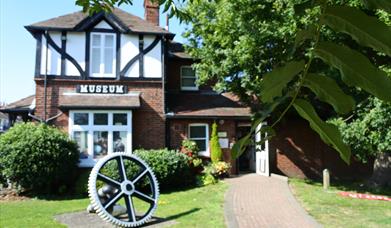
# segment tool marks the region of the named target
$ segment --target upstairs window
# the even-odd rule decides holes
[[[115,34],[105,33],[91,33],[91,41],[90,48],[91,46],[90,55],[90,71],[92,77],[115,77],[115,61],[116,63],[115,54]]]
[[[198,90],[198,85],[197,87],[196,81],[197,79],[195,70],[190,66],[182,66],[181,69],[181,90],[185,90],[192,91]]]

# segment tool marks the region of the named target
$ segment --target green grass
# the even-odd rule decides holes
[[[224,222],[223,207],[224,195],[228,185],[223,182],[217,183],[219,184],[168,193],[164,193],[160,195],[158,208],[154,216],[174,220],[178,223],[170,227],[225,227]],[[12,228],[21,227],[66,227],[54,221],[53,216],[59,214],[75,211],[80,211],[85,209],[89,202],[87,198],[81,199],[47,200],[35,199],[22,201],[4,202],[0,202],[0,227],[8,227]]]
[[[374,200],[356,199],[344,197],[337,194],[340,191],[365,192],[365,189],[360,189],[359,185],[351,184],[339,184],[330,188],[329,190],[325,191],[320,183],[294,179],[290,179],[289,183],[296,197],[309,214],[313,216],[317,221],[326,227],[387,227],[391,227],[391,202]],[[383,191],[382,194],[389,194],[389,192]]]

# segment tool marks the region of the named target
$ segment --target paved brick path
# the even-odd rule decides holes
[[[275,227],[281,228],[290,227],[294,228],[321,227],[313,218],[308,215],[295,199],[290,191],[287,181],[276,177],[266,177],[255,174],[246,174],[238,177],[226,179],[230,186],[226,195],[225,210],[226,223],[228,228],[248,228]]]

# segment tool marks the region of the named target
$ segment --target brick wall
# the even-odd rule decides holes
[[[196,120],[192,119],[184,120],[177,120],[179,119],[173,120],[169,120],[170,142],[170,149],[179,149],[182,141],[188,137],[188,128],[189,124],[194,123],[205,123],[209,124],[209,135],[211,132],[211,127],[213,120],[205,120],[200,119]],[[224,120],[224,124],[220,124],[217,120],[218,126],[218,132],[227,132],[227,137],[230,143],[236,141],[236,124],[234,120]],[[232,165],[231,173],[236,173],[236,165],[235,161],[233,161],[231,157],[231,153],[230,149],[223,149],[223,154],[224,160]],[[210,139],[210,134],[208,138]]]
[[[141,92],[140,99],[141,107],[133,110],[133,148],[144,148],[148,149],[155,148],[163,148],[165,145],[165,125],[163,109],[163,103],[162,82],[150,82],[142,81],[138,82],[120,81],[99,81],[95,80],[91,81],[83,80],[68,80],[54,79],[48,80],[47,93],[47,118],[58,114],[61,110],[58,109],[59,101],[59,97],[63,92],[70,91],[74,92],[77,84],[119,84],[128,86],[128,91],[137,92]],[[43,80],[39,79],[36,79],[36,108],[35,115],[43,118],[44,102],[44,91]],[[68,133],[68,111],[64,111],[62,115],[52,122]]]
[[[271,172],[282,174],[291,177],[318,179],[322,178],[322,172],[324,168],[330,169],[331,177],[335,179],[356,179],[363,178],[370,175],[371,171],[370,165],[365,165],[353,160],[352,159],[350,167],[339,158],[339,153],[324,143],[317,134],[310,127],[306,120],[295,118],[291,118],[282,122],[276,129],[277,135],[270,141],[270,162]]]

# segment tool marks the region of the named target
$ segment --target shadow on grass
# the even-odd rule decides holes
[[[335,181],[335,180],[330,182],[331,186],[336,188],[341,191],[348,191],[362,193],[366,193],[382,195],[391,196],[391,188],[386,188],[374,187],[370,186],[365,182],[359,182],[339,181]],[[303,181],[305,182],[305,183],[313,185],[322,186],[322,182],[307,179]]]
[[[200,210],[200,208],[194,208],[187,211],[183,212],[163,218],[153,216],[153,220],[139,227],[142,227],[149,226],[165,222],[171,221],[175,221],[175,219],[177,219],[183,216],[185,216],[191,214]]]

